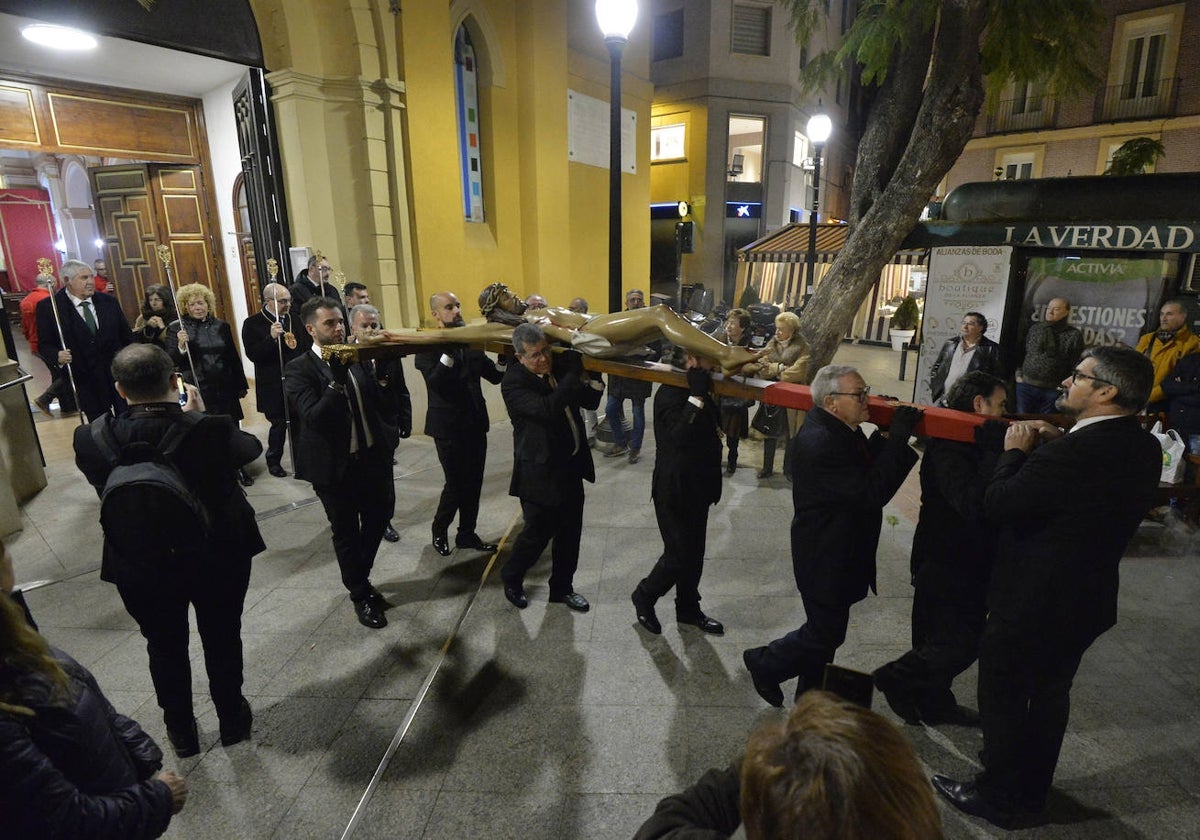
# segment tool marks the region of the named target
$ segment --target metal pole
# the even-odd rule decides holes
[[[60,342],[60,350],[68,350],[55,298],[56,292],[51,260],[43,257],[38,259],[39,276],[44,277],[50,296],[50,307],[53,314]],[[74,397],[80,424],[85,424],[85,418],[73,374],[71,362],[64,365],[67,370],[69,383]]]
[[[619,312],[622,308],[622,252],[621,143],[621,62],[625,39],[605,38],[611,59],[610,110],[610,179],[609,202],[609,312]]]
[[[178,323],[183,331],[182,317],[183,313],[180,304],[171,269],[171,255],[169,247],[164,244],[159,244],[156,249],[158,257],[163,266],[169,288],[171,292],[177,315],[177,320],[173,323]],[[192,352],[189,338],[187,356],[194,384],[199,395],[200,385]],[[201,410],[204,410],[202,393],[200,395]]]
[[[809,238],[806,259],[805,284],[803,303],[805,309],[815,290],[816,243],[819,207],[819,188],[821,161],[823,144],[814,144],[814,166],[813,201],[809,219]]]

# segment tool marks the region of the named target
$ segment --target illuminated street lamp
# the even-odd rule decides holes
[[[611,76],[610,111],[609,267],[609,312],[616,312],[622,309],[622,269],[621,216],[621,62],[623,50],[637,18],[638,9],[636,0],[597,0],[595,5],[596,17],[610,55]]]
[[[803,301],[806,306],[815,289],[816,244],[819,203],[819,188],[822,150],[832,131],[832,124],[828,115],[818,111],[808,121],[806,131],[809,140],[813,145],[814,172],[813,177],[813,196],[809,219],[809,240],[806,258],[805,287]]]

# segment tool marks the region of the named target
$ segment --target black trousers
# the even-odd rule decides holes
[[[37,399],[49,402],[56,398],[59,402],[61,412],[65,414],[74,413],[78,410],[76,404],[75,395],[73,391],[66,366],[48,366],[51,374],[52,380],[45,392]]]
[[[250,557],[235,559],[227,558],[203,572],[202,580],[185,581],[181,580],[156,581],[152,586],[134,580],[118,582],[118,591],[127,610],[137,623],[147,645],[150,672],[158,702],[168,726],[175,730],[189,727],[193,716],[193,702],[189,653],[189,604],[194,606],[212,700],[220,718],[238,714],[242,698],[243,669],[242,642],[240,637],[241,617],[251,572]]]
[[[268,417],[270,425],[265,453],[265,460],[268,466],[279,466],[283,455],[287,433],[287,422],[283,416]]]
[[[467,536],[475,533],[486,461],[487,443],[486,433],[481,432],[452,437],[435,438],[436,451],[444,472],[444,485],[432,524],[434,531],[446,532],[457,513],[458,519],[458,535]]]
[[[706,541],[708,505],[669,504],[657,499],[654,503],[656,516],[663,543],[663,552],[647,577],[638,584],[638,589],[653,600],[663,597],[674,587],[677,617],[692,617],[700,612],[700,596],[698,587],[702,575]]]
[[[370,575],[384,532],[394,512],[395,496],[392,469],[392,452],[376,447],[358,456],[352,456],[339,483],[314,488],[324,507],[331,526],[333,544],[343,583],[353,600],[362,600],[371,592]]]
[[[951,711],[958,705],[951,688],[953,680],[973,663],[978,655],[980,639],[986,620],[985,594],[981,591],[975,596],[964,594],[958,597],[940,594],[918,584],[914,594],[912,613],[912,649],[898,659],[879,668],[903,684],[903,690],[915,701],[921,712],[934,716]]]
[[[765,654],[755,663],[755,667],[763,676],[782,682],[793,677],[799,677],[796,694],[822,686],[825,665],[833,661],[838,647],[845,641],[851,603],[826,603],[806,595],[802,591],[801,595],[807,621],[798,629],[768,644]]]
[[[521,500],[524,526],[514,542],[511,555],[501,571],[501,577],[506,585],[521,586],[527,572],[537,561],[547,546],[552,542],[552,564],[548,595],[551,599],[563,597],[573,592],[573,577],[578,565],[584,500],[582,479],[573,479],[564,491],[561,502],[556,505],[542,505],[526,499]]]
[[[980,646],[978,697],[984,741],[982,756],[984,769],[975,780],[982,793],[999,806],[1010,809],[1017,805],[1038,811],[1044,806],[1053,778],[1070,712],[1070,689],[1082,657],[1088,646],[1048,639],[994,617],[989,619]]]

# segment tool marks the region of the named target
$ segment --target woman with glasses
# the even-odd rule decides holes
[[[979,312],[967,312],[962,318],[960,335],[947,340],[943,345],[930,371],[930,382],[931,398],[934,405],[944,406],[945,395],[957,379],[967,372],[979,370],[1004,379],[999,344],[985,336],[988,326],[987,318]]]

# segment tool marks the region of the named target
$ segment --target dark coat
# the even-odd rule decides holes
[[[174,463],[190,487],[197,488],[197,495],[209,513],[213,526],[210,556],[213,574],[228,564],[243,563],[265,549],[256,521],[254,511],[236,478],[236,470],[256,459],[262,450],[262,444],[255,436],[239,430],[231,418],[221,415],[206,415],[188,433],[177,449]],[[122,445],[137,441],[147,442],[157,447],[171,426],[184,420],[178,403],[133,405],[128,413],[111,421],[112,432]],[[98,494],[102,492],[112,468],[95,443],[89,425],[75,429],[74,444],[77,466]],[[127,565],[105,540],[101,577],[106,581],[119,582],[121,571]]]
[[[505,376],[484,352],[465,347],[445,351],[455,358],[455,365],[449,367],[440,363],[442,350],[418,353],[414,363],[423,376],[427,387],[428,403],[424,433],[435,438],[448,438],[468,434],[485,434],[491,426],[481,386],[481,378],[498,385]]]
[[[165,782],[150,779],[162,766],[162,752],[136,722],[116,712],[87,670],[61,651],[51,651],[69,677],[71,697],[65,703],[44,675],[0,665],[0,683],[14,687],[20,703],[36,712],[32,717],[0,711],[0,812],[3,816],[2,836],[29,840],[70,839],[88,837],[155,838],[164,833],[171,819],[172,795]]]
[[[945,381],[948,374],[952,359],[961,342],[961,335],[947,340],[943,345],[930,371],[930,383],[932,399],[935,403],[945,396]],[[978,370],[1003,378],[1003,371],[1000,352],[1000,345],[983,335],[967,366],[967,372]]]
[[[132,333],[117,300],[107,294],[97,293],[91,297],[99,330],[93,335],[71,301],[65,289],[61,289],[52,297],[38,302],[36,309],[36,321],[38,337],[38,352],[51,370],[58,370],[57,354],[62,347],[51,306],[51,299],[57,308],[66,344],[73,357],[71,367],[78,392],[80,406],[88,416],[94,418],[114,405],[123,410],[125,404],[115,392],[109,370],[115,353],[133,341]]]
[[[691,402],[686,388],[661,384],[654,398],[654,431],[657,448],[652,479],[652,498],[670,505],[711,505],[719,501],[722,489],[722,444],[718,433],[719,411],[711,396],[704,398],[704,408],[698,408]]]
[[[306,301],[320,294],[320,286],[309,279],[307,273],[288,288],[292,296],[292,311],[296,313],[298,318],[301,307]],[[339,291],[335,285],[327,281],[324,285],[324,296],[335,300],[342,304],[342,299]],[[343,314],[346,314],[343,305]]]
[[[285,391],[294,422],[298,422],[295,473],[298,478],[309,481],[316,487],[330,486],[340,481],[348,463],[352,421],[346,394],[340,393],[331,388],[332,376],[328,365],[311,351],[285,365]],[[387,405],[376,380],[357,363],[350,366],[362,390],[366,421],[375,442],[376,456],[390,459],[399,441],[398,429],[385,418],[395,417],[396,411]]]
[[[399,438],[404,439],[411,435],[413,417],[411,395],[405,379],[401,356],[383,360],[370,359],[363,362],[362,367],[373,375],[379,386],[382,398],[381,409],[390,413],[384,418],[387,424],[395,426]]]
[[[1189,434],[1200,434],[1200,352],[1183,357],[1160,385],[1169,400],[1169,425],[1181,433],[1185,440]]]
[[[270,419],[280,419],[284,417],[284,401],[280,362],[281,352],[284,365],[311,349],[312,339],[297,318],[290,313],[283,315],[284,331],[290,331],[296,337],[296,349],[290,349],[282,339],[273,339],[270,334],[273,318],[262,311],[244,320],[241,330],[243,352],[255,366],[255,386],[257,410]]]
[[[852,604],[866,597],[868,589],[875,590],[876,554],[882,521],[882,508],[896,492],[919,457],[905,440],[888,438],[878,431],[868,440],[860,429],[854,430],[822,408],[814,407],[789,446],[795,512],[791,528],[792,557],[796,584],[803,595],[825,604]]]
[[[983,600],[995,550],[995,529],[986,520],[983,503],[985,491],[1002,448],[1004,424],[999,424],[999,440],[992,437],[995,433],[984,433],[985,443],[969,443],[933,438],[928,441],[920,468],[921,508],[912,543],[911,568],[916,587],[944,598]]]
[[[248,383],[234,342],[230,325],[210,315],[200,322],[186,315],[168,326],[167,349],[186,381],[199,387],[206,412],[214,414],[225,414],[236,420],[244,419],[239,399],[248,392]],[[186,331],[189,338],[187,354],[179,351],[178,336],[181,329]],[[193,363],[198,381],[193,381],[192,370]]]
[[[509,365],[501,385],[502,395],[513,426],[515,460],[509,494],[545,506],[557,506],[572,483],[582,480],[595,482],[594,463],[586,440],[577,445],[565,412],[570,412],[581,435],[585,429],[579,408],[595,410],[600,401],[602,391],[591,387],[576,360],[569,360],[575,350],[554,357],[555,388],[518,362]]]
[[[1084,648],[1116,622],[1119,581],[1118,565],[1127,544],[1152,504],[1161,472],[1161,448],[1133,416],[1101,421],[1036,448],[1027,456],[1017,448],[1003,452],[985,496],[986,515],[1000,527],[997,553],[988,596],[989,622],[998,621],[1040,644],[1060,643],[1075,651]]]
[[[694,784],[683,792],[666,797],[659,802],[653,815],[642,825],[634,836],[634,840],[722,840],[734,834],[742,823],[740,812],[740,761],[722,769],[710,769]]]

